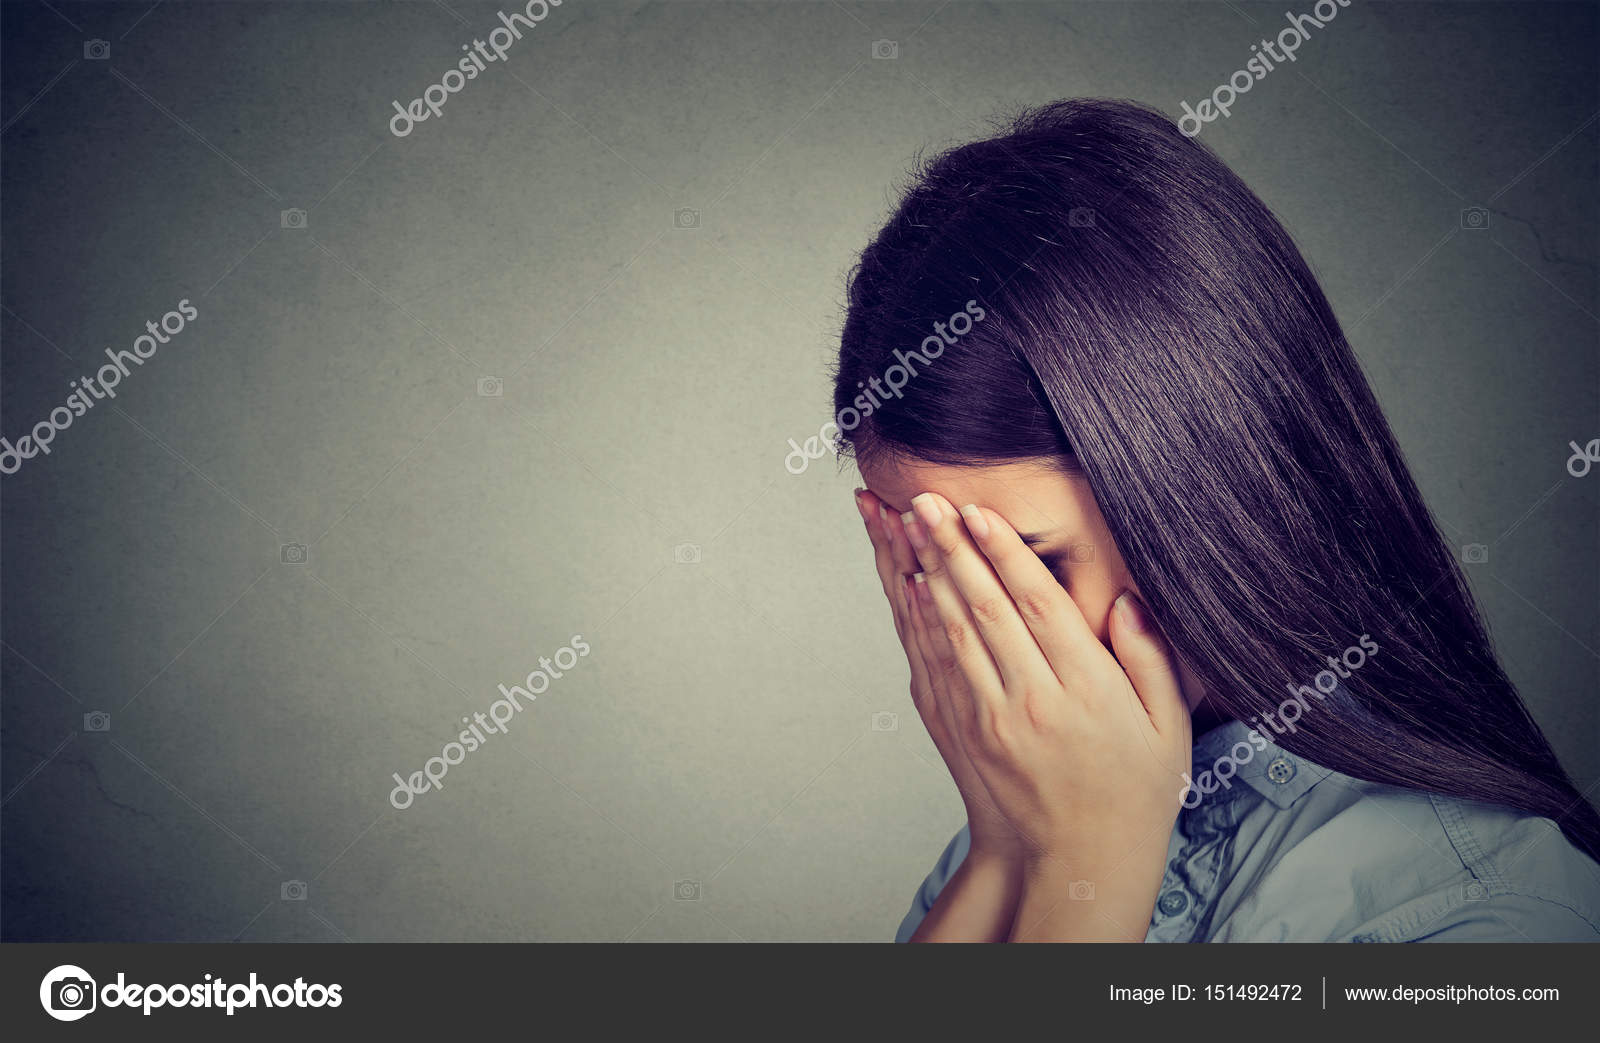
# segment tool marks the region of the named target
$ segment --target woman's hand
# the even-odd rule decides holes
[[[1191,724],[1172,653],[1131,591],[1117,600],[1109,627],[1113,652],[1100,643],[1069,595],[1005,520],[994,512],[970,506],[958,513],[944,498],[926,492],[912,500],[915,517],[902,527],[927,580],[916,587],[921,615],[949,651],[933,654],[932,683],[949,699],[951,744],[962,750],[1000,815],[1026,839],[1024,885],[1011,936],[1015,940],[1035,938],[1142,940],[1148,928],[1191,754]]]
[[[958,672],[941,666],[932,638],[943,633],[922,614],[932,606],[918,602],[912,577],[919,569],[898,514],[887,509],[873,493],[858,489],[856,501],[874,548],[877,568],[910,669],[912,700],[935,746],[955,782],[967,812],[971,849],[913,935],[911,941],[1005,941],[1010,936],[1021,895],[1024,845],[1018,833],[999,812],[968,757],[957,741],[950,684],[965,684]],[[940,642],[946,666],[953,666],[947,643]]]
[[[857,490],[856,501],[873,546],[878,573],[893,614],[895,628],[907,657],[911,678],[910,689],[913,702],[935,746],[944,761],[960,793],[967,812],[971,847],[970,860],[1013,864],[1019,872],[1024,848],[1021,837],[1000,813],[956,736],[953,706],[956,697],[970,701],[970,695],[953,696],[949,689],[967,683],[954,666],[947,642],[933,620],[921,617],[925,609],[931,618],[931,604],[919,607],[912,578],[921,569],[905,534],[900,515],[888,509],[869,491]],[[931,640],[936,633],[940,639],[937,655]]]

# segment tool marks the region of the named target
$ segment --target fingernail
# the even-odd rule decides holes
[[[919,572],[913,575],[916,590],[916,594],[920,601],[926,604],[931,604],[932,600],[931,589],[927,586],[925,573]]]
[[[863,496],[864,490],[858,487],[854,493],[856,505],[864,523],[870,524],[871,517],[868,506]]]
[[[1133,630],[1137,632],[1145,632],[1149,630],[1149,623],[1147,615],[1135,596],[1130,593],[1126,592],[1117,599],[1114,609],[1120,612],[1125,623]]]
[[[928,539],[927,533],[919,520],[913,512],[907,511],[901,517],[902,523],[909,541],[914,549],[922,549],[927,545]]]
[[[977,505],[969,504],[960,508],[960,513],[965,520],[968,529],[976,539],[982,540],[988,537],[990,529]]]
[[[939,524],[941,517],[941,512],[939,506],[930,494],[924,493],[912,499],[912,507],[917,516],[931,529]]]

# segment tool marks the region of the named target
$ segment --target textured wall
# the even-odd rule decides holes
[[[14,441],[182,299],[197,316],[0,486],[3,563],[3,929],[10,940],[884,939],[962,814],[905,695],[904,670],[849,495],[856,478],[825,463],[788,475],[785,440],[815,433],[830,409],[826,378],[844,277],[916,150],[976,135],[993,112],[1070,95],[1137,97],[1176,115],[1245,63],[1252,43],[1282,27],[1285,4],[645,3],[569,0],[402,139],[388,121],[498,24],[498,3],[54,3],[4,2],[0,433]],[[1354,3],[1203,132],[1296,234],[1352,337],[1432,505],[1453,540],[1488,548],[1470,573],[1509,667],[1582,785],[1599,783],[1600,474],[1569,478],[1567,441],[1600,435],[1596,302],[1596,16],[1592,4]],[[407,775],[577,634],[591,651],[405,811],[391,807],[392,773]]]

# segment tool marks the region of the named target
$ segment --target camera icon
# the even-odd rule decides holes
[[[1461,213],[1461,228],[1469,230],[1483,230],[1489,226],[1489,210],[1482,207],[1469,207],[1463,209]]]
[[[53,985],[51,1006],[57,1010],[69,1011],[82,1010],[92,1010],[95,1002],[95,988],[94,983],[85,979],[73,979],[60,980]]]
[[[1068,560],[1073,563],[1088,563],[1096,560],[1096,550],[1094,544],[1084,543],[1071,545],[1068,554]]]
[[[83,715],[83,731],[88,732],[108,732],[111,727],[111,715],[104,711],[92,711]]]
[[[673,561],[677,564],[697,564],[702,562],[700,545],[690,542],[684,542],[675,546],[673,550]]]
[[[296,208],[281,210],[280,216],[281,228],[288,229],[302,230],[308,228],[308,214],[304,209]]]
[[[42,980],[39,993],[45,1012],[58,1021],[75,1021],[95,1010],[97,1001],[97,987],[92,977],[80,967],[68,965],[54,967]]]
[[[503,378],[491,377],[479,377],[477,384],[477,392],[480,397],[503,397]]]
[[[899,50],[897,41],[882,39],[872,42],[871,57],[876,60],[892,60],[897,59]]]
[[[1464,900],[1469,901],[1487,901],[1490,897],[1488,887],[1479,880],[1470,880],[1464,886]]]
[[[678,229],[692,229],[699,228],[701,224],[701,215],[699,210],[691,208],[683,207],[674,210],[673,219],[673,228]]]
[[[1467,564],[1482,564],[1488,562],[1489,548],[1482,544],[1467,544],[1462,547],[1462,561]]]
[[[280,563],[288,565],[304,565],[308,563],[308,547],[301,543],[289,543],[280,546]]]
[[[110,58],[110,42],[102,39],[85,40],[83,46],[83,55],[85,60],[106,60]]]
[[[871,718],[871,730],[875,732],[892,732],[898,730],[898,712],[880,711],[873,714]]]
[[[674,882],[673,895],[675,901],[697,901],[701,899],[701,885],[699,881],[689,880],[680,880]]]
[[[301,880],[290,880],[282,883],[280,890],[281,901],[306,901],[308,893],[308,886],[306,882]]]
[[[1091,901],[1095,899],[1095,885],[1092,881],[1078,880],[1070,883],[1068,889],[1068,896],[1070,900],[1079,901]]]
[[[1091,208],[1071,208],[1068,213],[1068,227],[1079,228],[1095,227],[1096,212]]]

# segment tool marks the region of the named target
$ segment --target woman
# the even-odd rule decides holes
[[[841,451],[853,453],[869,490],[856,494],[911,672],[912,697],[965,802],[969,821],[945,851],[901,927],[901,940],[1600,940],[1600,817],[1573,787],[1497,661],[1459,570],[1433,522],[1325,297],[1284,229],[1219,158],[1158,113],[1127,103],[1071,100],[1025,115],[1004,135],[951,150],[926,166],[852,274],[835,391]]]

